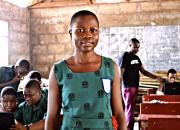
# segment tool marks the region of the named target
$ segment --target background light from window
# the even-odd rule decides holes
[[[1,37],[8,36],[8,23],[5,21],[1,21],[0,19],[0,35]]]
[[[0,62],[0,66],[7,66],[8,64],[8,43],[7,38],[3,37],[0,37],[0,60],[1,58]]]
[[[8,64],[8,23],[4,21],[1,21],[0,19],[0,29],[1,27],[0,32],[0,66],[7,66]]]

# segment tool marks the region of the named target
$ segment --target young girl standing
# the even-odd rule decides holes
[[[47,119],[45,125],[45,130],[58,130],[60,126],[62,130],[113,130],[112,121],[112,112],[118,122],[119,130],[127,130],[125,120],[121,99],[121,91],[119,78],[118,67],[112,60],[112,59],[101,56],[95,53],[94,49],[98,43],[99,37],[99,22],[95,14],[89,11],[84,10],[76,13],[72,16],[70,24],[70,30],[69,32],[73,43],[75,47],[74,55],[67,59],[59,62],[55,63],[50,73],[49,80],[49,87],[48,108]],[[58,123],[59,114],[62,107],[63,113],[63,119],[62,124]]]

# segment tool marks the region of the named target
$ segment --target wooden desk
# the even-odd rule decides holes
[[[176,118],[180,119],[180,115],[171,115],[165,114],[167,115],[163,114],[140,114],[138,118],[140,118],[142,122],[143,121],[147,121],[152,118]]]
[[[180,95],[143,95],[142,100],[142,102],[148,102],[154,100],[158,100],[168,102],[180,102]]]
[[[180,102],[173,103],[169,102],[169,103],[158,104],[148,103],[141,103],[140,106],[140,114],[161,114],[176,115],[180,115]]]
[[[140,113],[138,117],[139,127],[140,128],[142,129],[140,130],[151,130],[150,128],[148,127],[150,126],[149,121],[151,119],[157,118],[157,120],[165,119],[169,119],[169,120],[171,119],[178,118],[179,121],[180,115],[180,102],[176,103],[170,102],[171,103],[159,104],[145,103],[141,103],[140,106]],[[170,129],[168,130],[172,130],[174,129]],[[157,122],[159,121],[154,120]],[[151,124],[153,121],[150,122]],[[155,130],[159,130],[160,129],[157,129]],[[178,119],[174,119],[176,120]],[[153,130],[155,129],[152,129]]]
[[[163,118],[157,117],[155,118],[150,118],[148,121],[148,130],[179,130],[180,128],[180,117],[170,118],[172,117],[168,118]]]

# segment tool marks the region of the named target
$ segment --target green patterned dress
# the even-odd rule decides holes
[[[114,77],[114,64],[111,58],[102,57],[102,60],[101,65],[98,71],[92,72],[75,73],[71,71],[68,67],[65,61],[63,61],[59,62],[54,65],[54,69],[57,81],[60,88],[61,96],[62,96],[63,122],[61,128],[61,130],[113,130],[112,121],[112,114],[110,102],[111,96],[111,89],[112,81]],[[104,82],[107,83],[103,85],[103,83],[104,79],[111,82]],[[110,89],[107,88],[109,87]]]

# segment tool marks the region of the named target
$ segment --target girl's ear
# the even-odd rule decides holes
[[[72,37],[72,30],[70,28],[69,32],[71,39]]]

